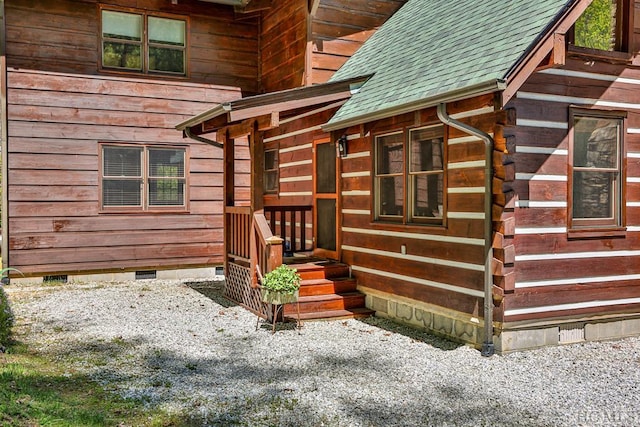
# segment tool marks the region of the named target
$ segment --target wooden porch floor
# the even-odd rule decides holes
[[[365,307],[365,295],[357,290],[357,281],[350,276],[349,266],[340,262],[309,256],[305,254],[296,254],[296,256],[283,258],[283,262],[297,269],[302,279],[299,296],[300,314],[302,320],[338,319],[343,318],[359,318],[371,316],[374,312]],[[285,305],[284,312],[285,316],[292,317],[297,315],[297,308],[295,304]]]

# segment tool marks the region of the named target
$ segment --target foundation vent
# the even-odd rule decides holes
[[[43,278],[43,282],[46,283],[67,283],[68,279],[68,275],[53,275],[49,276],[44,276]]]
[[[585,341],[585,331],[583,323],[570,323],[570,324],[559,325],[559,343],[564,344],[580,342]]]
[[[156,279],[156,270],[146,270],[142,271],[136,271],[135,274],[135,279],[137,280],[150,279]]]

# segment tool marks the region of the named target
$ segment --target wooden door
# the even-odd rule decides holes
[[[338,260],[339,236],[338,230],[339,224],[338,217],[339,207],[338,189],[339,181],[339,171],[336,153],[336,144],[328,139],[314,141],[314,243],[314,255]]]

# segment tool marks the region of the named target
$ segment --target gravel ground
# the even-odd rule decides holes
[[[246,425],[257,426],[640,426],[640,338],[632,338],[614,342],[586,343],[484,358],[479,352],[382,319],[308,322],[298,331],[291,325],[281,325],[273,336],[267,324],[256,330],[256,316],[221,297],[221,282],[144,281],[45,286],[11,285],[6,288],[18,321],[16,330],[20,338],[44,353],[70,364],[72,371],[86,373],[106,387],[123,396],[141,399],[146,405],[157,406],[208,426]]]

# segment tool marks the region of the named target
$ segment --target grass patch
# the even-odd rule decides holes
[[[53,362],[29,349],[26,345],[14,341],[5,354],[0,354],[0,425],[8,427],[45,426],[138,426],[158,427],[189,426],[201,425],[201,421],[189,419],[155,409],[147,409],[139,401],[124,399],[106,391],[100,386],[84,375],[66,371],[59,361]]]

